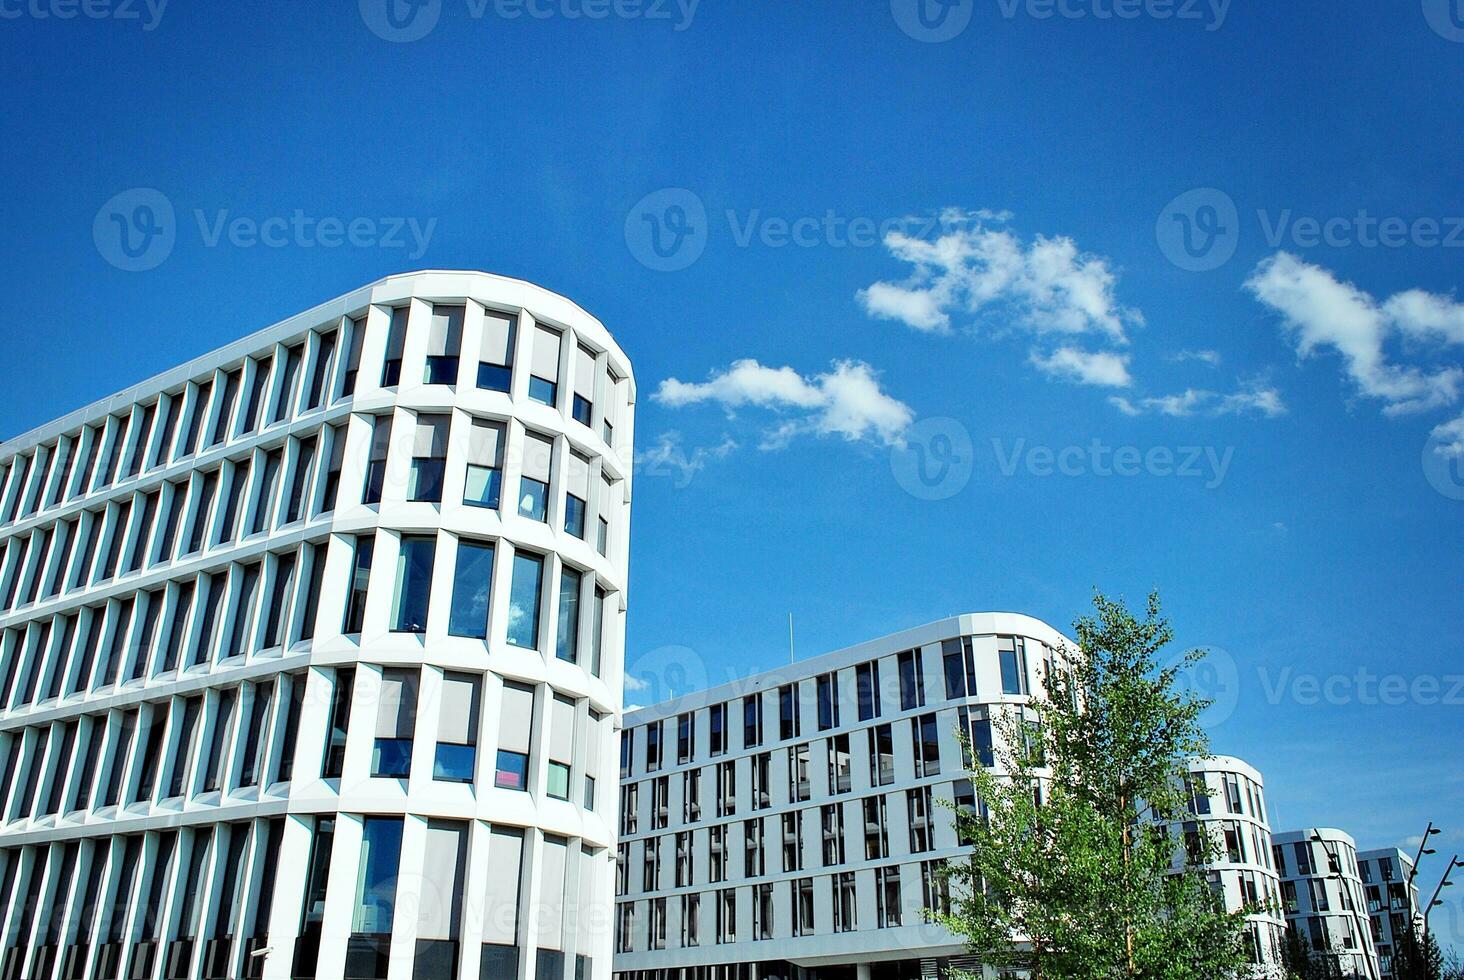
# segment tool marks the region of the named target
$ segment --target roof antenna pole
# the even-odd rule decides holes
[[[789,634],[790,665],[795,662],[794,645],[794,624],[793,615],[790,611],[788,618]]]

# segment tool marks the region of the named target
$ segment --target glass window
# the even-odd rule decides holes
[[[1027,674],[1024,641],[1021,637],[998,637],[998,647],[1003,687],[1003,693],[1010,695],[1024,695],[1028,693]]]
[[[527,552],[518,552],[514,555],[507,637],[509,643],[523,648],[539,649],[541,595],[544,566],[543,557]]]
[[[574,390],[572,402],[572,417],[581,424],[588,427],[592,424],[593,404],[596,376],[596,354],[583,346],[577,346],[575,360]]]
[[[750,748],[760,745],[762,741],[762,707],[761,694],[752,694],[743,697],[744,731],[744,748]]]
[[[517,326],[517,317],[491,310],[484,310],[483,331],[477,377],[477,386],[482,389],[504,392],[510,392],[514,343]]]
[[[263,474],[258,484],[250,533],[255,534],[261,533],[270,527],[273,517],[273,510],[276,499],[276,487],[283,455],[281,449],[274,449],[265,454]]]
[[[483,639],[487,638],[487,620],[491,593],[494,553],[493,545],[463,539],[458,542],[456,564],[448,631],[450,635]]]
[[[194,516],[185,554],[195,554],[201,549],[209,523],[218,481],[218,470],[204,474],[199,484],[200,490],[198,503]]]
[[[403,818],[364,817],[358,880],[352,929],[355,934],[386,936],[392,931],[403,828]]]
[[[228,689],[220,693],[209,741],[209,748],[202,789],[204,793],[218,791],[222,783],[222,771],[224,764],[225,748],[228,744],[233,713],[237,695],[236,690]]]
[[[464,502],[473,506],[497,509],[500,502],[502,470],[502,449],[504,442],[504,424],[475,419],[469,436]]]
[[[527,432],[524,443],[523,464],[520,485],[519,515],[542,522],[547,519],[547,506],[552,463],[553,439]]]
[[[474,777],[479,709],[479,679],[471,675],[458,673],[443,673],[441,702],[438,713],[438,733],[434,761],[434,780],[471,783]]]
[[[392,418],[388,415],[375,417],[368,463],[364,485],[362,502],[366,505],[380,503],[384,485],[387,461],[392,429]]]
[[[289,496],[284,519],[284,524],[290,524],[302,518],[305,513],[306,498],[311,478],[318,438],[312,436],[299,441],[293,473],[290,484]]]
[[[157,552],[153,564],[165,563],[172,560],[177,538],[185,510],[187,483],[166,484],[166,490],[169,496],[168,512],[163,520]]]
[[[380,698],[378,704],[377,725],[373,747],[372,776],[377,777],[407,778],[410,774],[416,717],[418,670],[390,668],[382,672]]]
[[[496,761],[495,786],[499,788],[527,791],[528,755],[533,735],[534,689],[514,682],[505,682],[501,693],[500,708],[499,748]]]
[[[556,655],[559,659],[578,663],[580,621],[580,598],[582,583],[582,573],[566,565],[562,567],[559,592]]]
[[[333,360],[337,339],[336,333],[332,332],[320,338],[316,353],[305,407],[307,411],[319,407],[323,401],[327,382],[333,366]]]
[[[431,316],[424,379],[424,384],[455,385],[457,378],[462,329],[465,310],[463,306],[433,305]]]
[[[341,473],[343,466],[346,441],[346,426],[340,425],[327,428],[330,450],[321,500],[320,513],[327,513],[335,510],[337,506]]]
[[[816,686],[819,731],[828,730],[839,726],[839,701],[837,691],[837,674],[830,673],[817,676]]]
[[[354,667],[341,667],[335,671],[328,736],[321,778],[339,778],[342,773],[346,740],[352,700],[355,672]]]
[[[351,397],[355,392],[358,378],[367,321],[365,316],[350,319],[350,338],[340,398]]]
[[[924,705],[923,675],[919,665],[919,651],[911,650],[899,654],[897,658],[900,688],[901,710],[910,710]]]
[[[363,627],[370,574],[374,552],[374,536],[370,534],[358,535],[355,542],[353,569],[349,585],[350,591],[348,595],[343,630],[345,634],[359,634]]]
[[[862,721],[880,716],[879,675],[877,661],[871,661],[856,666],[856,680],[858,700],[858,718]]]
[[[389,330],[383,364],[381,386],[385,388],[396,387],[400,381],[403,356],[409,311],[409,306],[391,308]]]
[[[303,355],[303,344],[298,344],[286,350],[285,363],[276,402],[271,417],[271,422],[279,422],[288,416],[293,408],[296,384]]]
[[[415,502],[440,502],[442,498],[442,489],[445,473],[450,417],[445,415],[420,415],[417,419],[411,471],[409,476],[408,499]]]
[[[532,363],[528,394],[530,399],[552,407],[557,403],[561,334],[542,325],[536,325],[533,338]]]
[[[969,637],[964,637],[942,641],[942,652],[947,700],[976,696],[978,692],[976,684],[973,647]]]
[[[401,538],[394,605],[395,612],[393,632],[425,633],[426,629],[435,554],[435,538],[426,536],[410,536]]]
[[[222,443],[229,436],[239,385],[241,372],[237,369],[226,374],[219,407],[209,445],[214,446]]]
[[[266,720],[269,715],[275,686],[271,683],[255,685],[244,742],[242,766],[238,783],[239,787],[251,787],[258,781],[266,745],[264,734]]]
[[[272,362],[269,357],[252,363],[252,376],[241,424],[242,433],[254,432],[258,427],[268,385],[270,379]],[[170,419],[174,411],[170,405]]]

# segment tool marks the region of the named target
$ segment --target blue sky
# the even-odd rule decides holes
[[[1211,719],[1215,749],[1245,757],[1266,773],[1277,826],[1340,825],[1365,845],[1402,844],[1432,818],[1447,827],[1427,879],[1464,843],[1460,631],[1464,575],[1461,399],[1464,109],[1464,13],[1443,0],[1307,5],[1251,2],[1135,5],[1136,18],[1106,17],[1112,2],[1068,0],[1066,16],[1044,17],[1041,0],[970,0],[922,19],[910,3],[628,4],[594,19],[585,3],[440,0],[395,29],[371,3],[133,5],[136,16],[58,18],[52,0],[5,3],[0,41],[11,97],[4,100],[0,239],[9,303],[0,327],[0,434],[8,436],[373,278],[414,267],[480,268],[529,279],[571,296],[607,323],[635,362],[641,394],[628,662],[653,688],[772,666],[786,658],[789,611],[804,656],[963,611],[1006,608],[1067,626],[1096,587],[1133,598],[1160,588],[1184,644],[1217,647],[1216,670],[1195,680],[1221,700]],[[132,260],[107,238],[110,212],[134,214],[140,188],[173,210],[171,244]],[[248,230],[270,219],[292,226],[267,245]],[[1456,902],[1438,916],[1457,938],[1464,916]],[[321,229],[357,221],[354,245]]]

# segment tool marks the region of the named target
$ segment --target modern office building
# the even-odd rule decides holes
[[[631,712],[622,732],[615,972],[622,980],[753,980],[815,976],[824,980],[913,980],[951,962],[970,967],[964,942],[923,915],[948,901],[934,872],[943,859],[961,854],[952,806],[975,806],[972,784],[964,775],[976,761],[991,765],[1002,712],[1019,711],[1071,644],[1052,628],[1024,615],[989,613],[955,617]],[[957,731],[968,732],[976,760],[964,758]]]
[[[1288,929],[1293,931],[1319,956],[1334,960],[1343,976],[1380,980],[1379,959],[1368,919],[1355,842],[1349,834],[1333,828],[1311,828],[1276,834],[1273,838],[1275,867],[1281,879],[1282,901]]]
[[[255,977],[607,980],[611,970],[615,723],[620,707],[635,392],[629,363],[604,326],[570,301],[527,283],[478,273],[429,272],[386,277],[0,445],[0,974],[6,980],[90,980]]]
[[[1418,889],[1413,882],[1414,862],[1412,857],[1398,848],[1384,848],[1360,852],[1357,857],[1368,910],[1372,937],[1377,950],[1380,972],[1383,980],[1388,980],[1395,975],[1393,957],[1403,943],[1407,942],[1421,925]]]
[[[1262,776],[1255,768],[1234,757],[1217,756],[1192,761],[1188,770],[1188,818],[1167,825],[1176,842],[1175,868],[1187,865],[1203,867],[1213,889],[1223,899],[1226,909],[1233,912],[1245,909],[1265,909],[1248,916],[1247,944],[1257,977],[1278,977],[1283,975],[1283,927],[1280,882],[1274,863],[1272,836],[1268,820]]]

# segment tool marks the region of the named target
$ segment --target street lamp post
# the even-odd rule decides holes
[[[1420,842],[1419,848],[1407,880],[1409,895],[1418,872],[1422,857],[1426,855],[1434,855],[1436,851],[1427,847],[1429,838],[1440,833],[1440,829],[1436,828],[1430,821]]]
[[[1310,840],[1321,844],[1329,859],[1330,867],[1335,869],[1328,877],[1337,879],[1340,891],[1348,898],[1346,904],[1351,906],[1350,912],[1358,931],[1358,942],[1367,975],[1370,980],[1381,980],[1371,964],[1374,958],[1367,955],[1366,948],[1372,942],[1370,926],[1363,921],[1357,907],[1360,902],[1365,903],[1366,895],[1348,895],[1347,890],[1347,882],[1342,873],[1342,864],[1339,853],[1329,846],[1319,833],[1313,832]]]
[[[1433,908],[1443,904],[1439,897],[1443,889],[1452,885],[1451,876],[1455,868],[1464,866],[1464,861],[1460,860],[1459,855],[1455,854],[1451,859],[1440,882],[1424,911],[1424,925],[1423,934],[1426,940],[1428,933],[1430,916]]]

